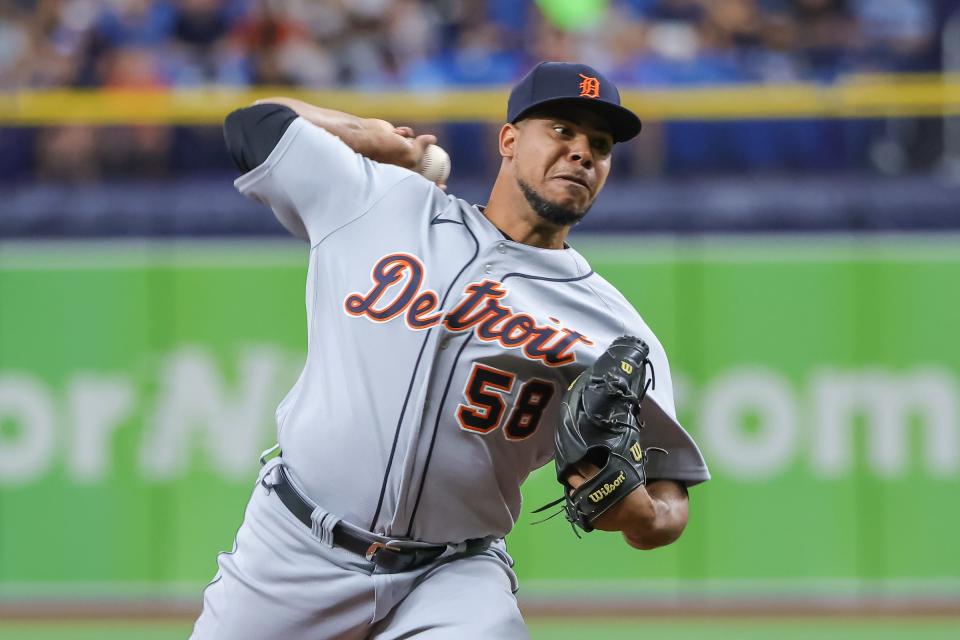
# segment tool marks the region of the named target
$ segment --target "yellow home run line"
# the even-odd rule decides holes
[[[379,117],[394,121],[475,121],[499,123],[504,120],[508,87],[449,91],[364,92],[336,90],[318,91],[281,87],[240,90],[223,87],[191,89],[149,90],[28,90],[0,93],[0,125],[47,125],[70,124],[112,125],[130,124],[217,125],[230,110],[270,96],[285,95],[367,117]],[[647,120],[694,120],[908,117],[960,116],[960,74],[921,75],[852,76],[834,85],[799,84],[714,86],[677,89],[624,90],[623,102]]]

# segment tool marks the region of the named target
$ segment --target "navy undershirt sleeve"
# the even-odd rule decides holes
[[[288,107],[276,104],[259,104],[233,111],[225,119],[223,128],[226,145],[237,167],[244,172],[248,172],[263,163],[275,147],[289,126],[298,115]]]

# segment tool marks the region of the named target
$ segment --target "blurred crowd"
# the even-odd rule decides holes
[[[0,0],[0,86],[143,87],[216,83],[238,86],[262,84],[374,87],[510,83],[538,60],[586,59],[619,80],[642,85],[807,80],[826,81],[847,72],[936,70],[940,64],[941,27],[960,4],[958,0]]]
[[[849,73],[938,71],[942,68],[946,26],[960,23],[960,0],[0,0],[0,91],[18,88],[95,87],[159,88],[215,84],[239,87],[258,85],[297,85],[310,88],[351,87],[359,90],[511,84],[539,60],[583,60],[599,68],[626,87],[804,81],[827,82]],[[790,121],[646,123],[645,133],[617,165],[617,176],[730,172],[873,170],[895,173],[928,167],[940,154],[939,122]],[[0,182],[25,180],[92,181],[124,177],[178,177],[231,169],[216,127],[109,127],[62,126],[31,129],[0,128]],[[480,176],[496,169],[495,133],[482,124],[430,125],[457,159],[457,174]]]

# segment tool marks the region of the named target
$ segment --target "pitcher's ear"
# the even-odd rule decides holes
[[[499,151],[502,157],[513,157],[515,154],[515,149],[519,131],[515,124],[506,123],[501,129],[499,136]]]

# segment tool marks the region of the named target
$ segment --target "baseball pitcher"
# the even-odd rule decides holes
[[[521,484],[532,470],[556,460],[559,510],[578,531],[617,531],[631,547],[650,550],[678,539],[688,519],[688,488],[710,477],[697,445],[676,421],[670,370],[664,348],[636,310],[565,241],[571,227],[587,214],[610,172],[613,146],[637,136],[642,124],[621,102],[615,85],[584,64],[541,63],[513,88],[499,138],[501,167],[485,206],[464,202],[417,172],[433,136],[280,97],[230,113],[225,122],[225,143],[243,174],[234,184],[240,192],[269,206],[282,224],[310,246],[306,287],[307,357],[300,378],[277,408],[278,451],[266,456],[231,552],[218,556],[218,572],[205,592],[194,639],[527,638],[515,596],[518,586],[503,539],[521,515]]]

